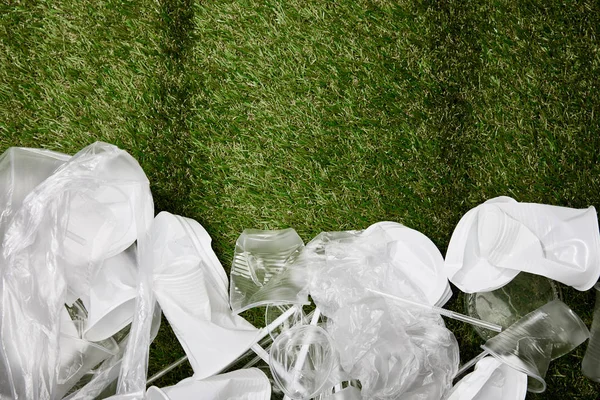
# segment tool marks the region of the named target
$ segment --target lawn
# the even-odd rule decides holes
[[[163,210],[197,219],[213,237],[213,247],[228,271],[236,238],[244,228],[276,229],[293,226],[306,242],[322,231],[360,229],[380,220],[397,221],[425,233],[444,253],[455,225],[466,211],[489,198],[506,194],[518,200],[574,207],[600,206],[600,3],[591,0],[568,5],[558,1],[328,1],[174,0],[34,1],[0,0],[0,152],[11,146],[41,147],[72,153],[97,140],[115,143],[138,159],[150,179],[157,212]],[[600,388],[583,377],[579,369],[586,345],[552,363],[547,375],[548,390],[540,395],[528,395],[528,399],[597,399]],[[184,355],[166,322],[151,350],[150,374]],[[448,321],[460,344],[463,361],[477,354],[482,343],[470,327]],[[594,295],[562,287],[563,298],[590,326]],[[173,384],[192,373],[185,365],[159,381],[160,385]],[[462,312],[464,299],[457,289],[449,307]],[[245,314],[253,323],[261,326],[263,315],[258,311]]]

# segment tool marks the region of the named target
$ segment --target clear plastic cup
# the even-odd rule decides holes
[[[305,325],[295,327],[281,333],[273,343],[270,353],[270,370],[277,386],[288,396],[292,399],[306,399],[315,397],[323,390],[328,382],[331,372],[336,365],[335,353],[330,335],[321,327],[314,325]]]
[[[600,382],[600,282],[593,287],[596,289],[596,299],[595,308],[591,330],[591,334],[587,349],[582,362],[582,371],[585,376],[594,381]]]
[[[270,304],[283,304],[306,303],[299,294],[307,285],[306,275],[301,270],[289,268],[304,246],[303,242],[294,229],[289,228],[282,230],[262,230],[248,229],[244,230],[236,242],[234,258],[231,270],[230,301],[232,309],[236,314],[254,307]]]
[[[589,336],[589,331],[581,319],[565,304],[559,300],[554,300],[528,314],[501,333],[487,341],[482,348],[501,361],[520,371],[525,373],[530,377],[528,390],[537,393],[543,392],[546,387],[544,378],[548,368],[549,362],[566,354],[585,341]]]
[[[522,272],[510,282],[501,288],[493,291],[465,294],[465,313],[471,317],[499,325],[505,330],[526,315],[553,300],[561,298],[560,291],[554,281],[542,276]],[[474,326],[475,330],[485,341],[497,335],[494,331]]]

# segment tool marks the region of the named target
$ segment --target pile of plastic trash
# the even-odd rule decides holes
[[[419,232],[394,222],[379,222],[362,231],[324,232],[305,245],[293,228],[277,231],[245,230],[237,240],[229,278],[211,247],[211,237],[197,221],[165,212],[155,215],[148,181],[137,161],[113,145],[94,143],[73,156],[39,149],[9,148],[0,158],[0,285],[0,399],[233,399],[264,400],[274,397],[291,399],[524,400],[527,390],[540,393],[546,389],[545,375],[551,361],[572,351],[591,336],[584,322],[562,301],[556,281],[582,291],[600,288],[600,235],[595,208],[583,210],[519,202],[507,197],[494,198],[466,213],[454,230],[445,259],[431,240]],[[146,376],[150,344],[157,334],[163,312],[187,356],[151,377]],[[445,326],[443,316],[473,325],[482,339],[482,354],[461,363],[456,336]],[[582,364],[583,375],[600,382],[600,299],[598,295],[590,342]],[[173,386],[158,388],[150,384],[187,359],[195,374]],[[442,308],[452,295],[450,282],[466,293],[465,315]],[[258,307],[265,313],[264,327],[255,327],[239,314]],[[250,354],[257,355],[249,362],[241,362]]]

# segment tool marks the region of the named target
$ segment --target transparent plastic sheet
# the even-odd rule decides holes
[[[315,303],[328,318],[327,330],[331,335],[340,358],[341,367],[352,378],[360,381],[362,398],[377,399],[440,399],[450,387],[459,363],[458,345],[454,336],[445,326],[439,315],[419,308],[402,305],[369,292],[367,288],[373,289],[422,303],[427,303],[427,297],[419,288],[391,258],[390,237],[381,229],[372,229],[367,232],[348,231],[344,232],[322,233],[307,245],[301,256],[302,261],[310,266],[310,293]]]
[[[72,304],[78,297],[84,297],[104,257],[119,253],[136,239],[142,248],[148,223],[152,219],[153,207],[148,181],[138,163],[125,152],[105,143],[94,143],[76,154],[37,185],[31,184],[34,188],[24,199],[21,206],[9,213],[3,210],[5,231],[0,258],[0,317],[0,398],[50,399],[54,397],[60,368],[59,363],[60,314],[65,303]],[[153,303],[151,288],[146,283],[150,274],[146,266],[138,260],[139,268],[138,303],[140,312],[135,315],[130,342],[123,365],[120,391],[144,395],[150,324]],[[80,220],[81,216],[95,218],[91,226]]]
[[[0,238],[3,237],[9,222],[20,207],[26,196],[37,186],[54,173],[55,170],[71,158],[71,156],[56,152],[42,149],[22,148],[13,147],[6,150],[0,157],[0,187],[2,187],[2,191],[0,191]]]
[[[565,304],[559,300],[554,300],[523,317],[504,331],[487,341],[482,348],[500,361],[530,376],[528,390],[535,393],[541,393],[546,389],[545,377],[550,361],[565,355],[589,338],[590,332],[581,319]]]
[[[289,228],[282,230],[262,230],[248,229],[244,230],[236,242],[235,252],[231,272],[230,300],[233,311],[239,313],[257,306],[280,304],[307,304],[307,276],[305,268],[293,266],[295,259],[305,244],[294,229]]]

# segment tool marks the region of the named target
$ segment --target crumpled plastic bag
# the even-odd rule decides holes
[[[509,282],[521,271],[544,276],[563,283],[581,291],[589,290],[596,282],[600,276],[600,232],[595,208],[577,209],[530,203],[520,203],[509,197],[504,196],[491,199],[469,211],[461,218],[452,235],[445,260],[445,270],[449,279],[464,292],[469,293],[490,291],[500,288]]]
[[[153,214],[153,204],[148,181],[139,165],[130,155],[114,146],[99,142],[85,148],[71,158],[42,151],[30,150],[15,151],[49,156],[52,160],[31,175],[32,180],[18,178],[24,172],[14,160],[15,149],[2,157],[2,161],[7,160],[11,178],[6,189],[9,196],[0,201],[1,225],[0,284],[0,399],[51,399],[55,397],[60,369],[60,322],[65,303],[73,304],[76,299],[86,297],[103,260],[124,250],[136,240],[141,251],[146,247],[145,236]],[[127,394],[129,398],[144,397],[151,322],[154,308],[150,282],[151,264],[138,260],[136,311],[118,372],[119,378],[118,393]],[[2,162],[0,171],[7,171]]]
[[[300,257],[310,266],[310,293],[315,303],[328,319],[327,329],[339,354],[341,366],[350,377],[360,381],[362,398],[377,399],[440,399],[451,386],[452,380],[458,369],[459,358],[458,345],[453,334],[445,328],[443,321],[439,315],[413,307],[406,307],[368,292],[367,288],[373,289],[426,304],[428,299],[424,293],[406,273],[407,269],[400,267],[393,262],[391,247],[392,239],[381,229],[373,229],[363,232],[351,231],[345,232],[323,233],[308,244]]]

